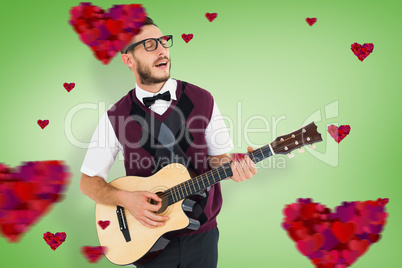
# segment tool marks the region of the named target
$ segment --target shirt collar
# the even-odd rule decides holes
[[[144,104],[143,102],[143,98],[146,97],[152,97],[158,94],[161,94],[167,92],[165,91],[170,91],[171,99],[173,100],[177,100],[176,93],[177,85],[177,81],[171,78],[169,78],[165,83],[159,92],[155,93],[150,92],[142,89],[137,85],[136,86],[136,91],[135,89],[136,96],[139,101]]]

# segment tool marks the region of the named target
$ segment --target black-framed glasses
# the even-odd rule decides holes
[[[146,51],[153,51],[157,49],[159,42],[164,48],[168,48],[172,47],[173,43],[173,36],[171,35],[166,35],[159,38],[151,38],[145,39],[139,42],[133,44],[128,47],[124,52],[124,54],[127,54],[127,52],[133,49],[138,46],[138,45],[143,44]]]

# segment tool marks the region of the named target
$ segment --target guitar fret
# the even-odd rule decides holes
[[[173,191],[171,198],[172,196],[172,199],[174,203],[180,200],[177,199],[177,197],[176,199],[173,193],[174,193]]]
[[[168,198],[171,198],[171,202],[169,202],[167,203],[172,204],[176,202],[171,190],[169,190],[167,194]]]
[[[175,188],[175,192],[177,197],[177,200],[180,200],[180,195],[178,186],[173,187]]]
[[[250,157],[254,163],[256,162],[255,157],[255,153],[257,152],[252,152],[248,154],[250,155],[248,156],[252,156]]]
[[[212,185],[211,184],[209,180],[209,177],[207,173],[206,172],[206,177],[208,181],[208,186]],[[209,171],[208,173],[210,173]]]
[[[192,193],[194,193],[194,192],[191,186],[191,180],[188,181],[189,187],[190,196]]]
[[[179,188],[183,196],[182,198],[181,195],[179,200],[182,200],[180,199],[184,198],[184,194],[182,184],[179,184]],[[181,186],[181,187],[180,188],[180,186]],[[179,191],[179,193],[180,193],[180,192]]]
[[[196,187],[194,181],[195,180],[191,180],[191,181],[193,184],[194,192],[192,193],[198,192],[196,191]]]
[[[222,174],[222,179],[221,180],[225,179],[226,178],[227,178],[226,172],[225,171],[223,167],[222,167],[220,171],[221,174],[222,172],[221,176]]]
[[[170,188],[170,190],[169,191],[172,198],[172,201],[173,203],[177,201],[175,201],[174,192],[174,188]],[[169,196],[169,193],[168,194]]]
[[[185,181],[183,184],[184,189],[186,192],[186,196],[188,196],[187,188],[186,183]],[[187,183],[188,185],[188,182]]]
[[[226,168],[223,168],[223,170],[225,174],[226,177],[229,177],[226,172]]]
[[[197,183],[199,188],[198,189],[199,192],[201,189],[199,182],[199,179],[197,179]]]
[[[231,168],[231,162],[228,162],[215,169],[209,171],[194,178],[184,182],[172,188],[172,197],[174,203],[192,194],[200,191],[228,177],[233,176],[233,172]],[[255,164],[267,157],[273,155],[267,145],[256,150],[248,154]],[[264,154],[264,150],[266,150],[269,152]],[[200,183],[201,180],[202,186]]]
[[[217,171],[218,175],[220,180],[222,180],[220,174],[219,175],[220,169],[220,167]],[[215,180],[214,182],[216,182]]]
[[[177,198],[177,200],[180,200],[180,195],[178,186],[175,186],[175,190]]]
[[[260,148],[261,156],[262,154],[263,158],[265,158],[263,153],[262,148]]]
[[[166,194],[168,197],[168,203],[169,205],[173,203],[174,203],[174,198],[172,194],[171,196],[171,190],[169,190],[171,189],[167,190]],[[171,202],[170,200],[171,198]]]

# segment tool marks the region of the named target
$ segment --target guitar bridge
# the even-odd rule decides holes
[[[129,232],[128,227],[124,210],[124,208],[120,206],[117,206],[117,208],[116,212],[120,228],[120,230],[122,233],[126,241],[127,242],[131,241],[130,233]]]

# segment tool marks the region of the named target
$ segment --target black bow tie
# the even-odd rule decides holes
[[[159,99],[163,99],[164,100],[169,101],[171,100],[171,96],[169,91],[166,91],[166,92],[162,94],[158,94],[152,97],[149,97],[143,98],[143,102],[146,107],[148,107],[154,104],[155,100]]]

